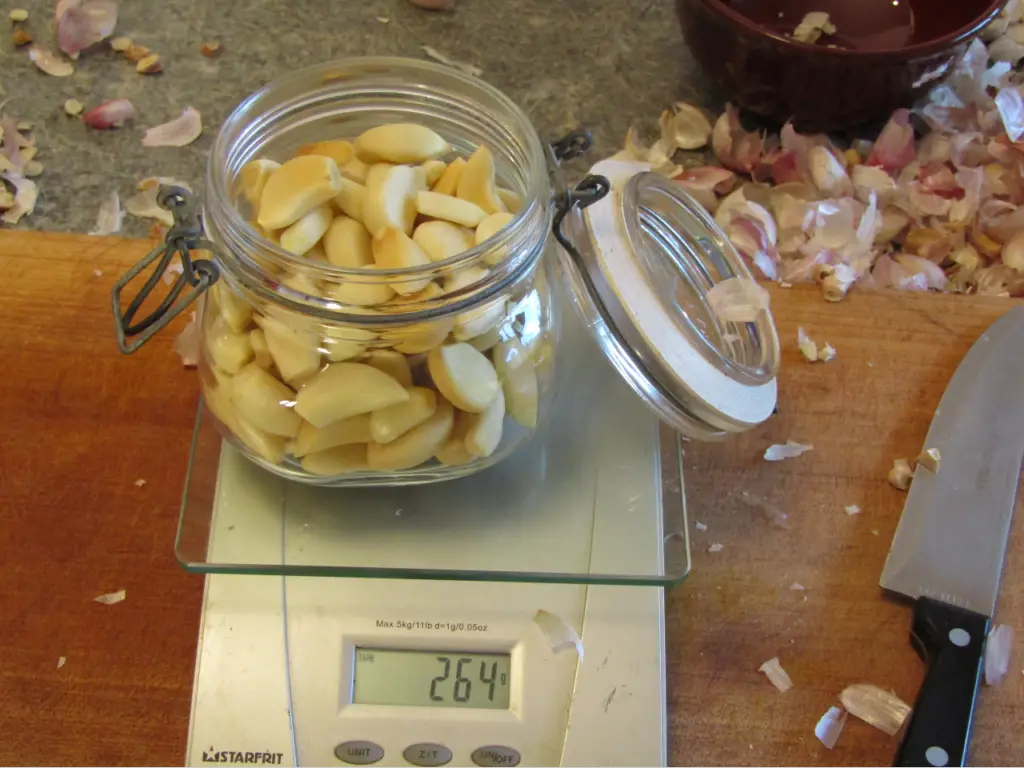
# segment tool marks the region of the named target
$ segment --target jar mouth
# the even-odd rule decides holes
[[[363,309],[282,284],[279,273],[296,274],[327,283],[401,282],[442,278],[479,263],[485,254],[503,248],[509,256],[490,269],[485,279],[439,298],[405,304],[400,316],[405,322],[413,315],[427,317],[458,310],[497,293],[534,267],[541,254],[552,215],[546,153],[533,126],[518,106],[490,84],[448,66],[392,56],[341,59],[298,70],[274,80],[242,102],[226,119],[214,143],[207,168],[206,224],[212,239],[229,252],[220,258],[231,277],[265,297],[326,318],[364,323],[378,316]],[[497,182],[517,194],[523,203],[511,222],[493,237],[446,260],[419,267],[386,270],[345,268],[293,254],[258,233],[237,203],[236,179],[247,162],[260,157],[281,161],[291,158],[302,144],[333,139],[353,139],[364,130],[383,122],[415,121],[435,129],[453,146],[450,158],[467,156],[483,143],[494,153]]]

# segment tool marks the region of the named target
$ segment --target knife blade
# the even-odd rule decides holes
[[[941,459],[938,473],[917,469],[879,581],[884,590],[915,600],[910,642],[929,666],[894,764],[910,766],[965,765],[983,663],[985,643],[995,606],[1024,454],[1024,409],[1018,396],[1024,380],[1024,310],[1023,306],[1006,313],[979,337],[957,368],[936,410],[924,447],[939,449]]]

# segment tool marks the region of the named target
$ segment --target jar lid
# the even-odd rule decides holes
[[[590,172],[607,178],[611,185],[609,193],[562,223],[570,231],[575,253],[564,253],[575,290],[575,302],[595,340],[624,380],[661,419],[693,439],[709,440],[750,429],[766,420],[774,411],[777,398],[778,338],[770,312],[762,311],[754,322],[739,323],[722,321],[707,303],[708,290],[730,277],[753,278],[738,252],[705,209],[676,183],[651,171],[647,164],[610,159],[597,164]]]

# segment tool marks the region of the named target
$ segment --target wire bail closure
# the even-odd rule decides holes
[[[219,267],[209,259],[192,260],[192,252],[198,250],[215,251],[215,244],[203,238],[203,225],[192,194],[182,187],[160,185],[156,204],[172,213],[174,223],[167,233],[163,244],[155,248],[118,280],[112,292],[112,304],[118,347],[123,354],[132,354],[167,325],[216,282],[220,275]],[[134,318],[170,267],[175,256],[179,256],[182,267],[181,273],[160,305],[147,316],[138,321]],[[159,262],[138,293],[123,311],[121,297],[124,287],[155,261]],[[187,287],[192,289],[182,296]]]

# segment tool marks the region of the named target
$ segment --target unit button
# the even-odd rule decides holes
[[[441,745],[432,743],[421,743],[411,745],[404,750],[403,756],[406,761],[414,765],[427,767],[445,765],[452,760],[452,752],[447,748]]]
[[[340,761],[353,765],[371,765],[381,760],[384,756],[384,749],[376,743],[362,740],[355,740],[341,743],[335,747],[334,753]]]
[[[521,757],[519,752],[512,748],[503,746],[485,746],[477,749],[472,753],[471,758],[476,765],[488,768],[499,766],[511,768],[519,764]]]

